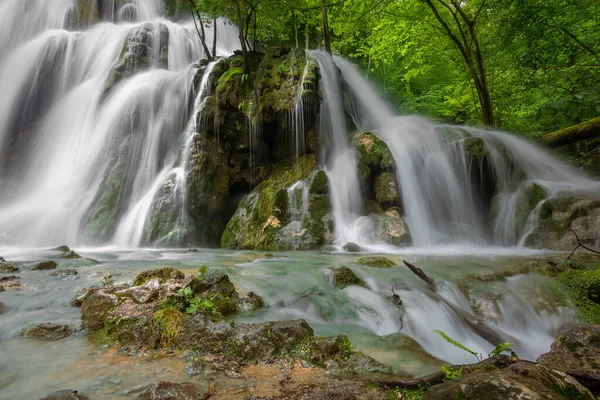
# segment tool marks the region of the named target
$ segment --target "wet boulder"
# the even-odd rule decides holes
[[[186,320],[180,336],[180,345],[184,348],[188,348],[196,350],[202,353],[219,353],[217,352],[229,353],[233,352],[237,354],[234,338],[236,333],[233,327],[226,321],[220,321],[214,322],[207,316],[203,314],[198,314]]]
[[[104,290],[99,290],[94,292],[83,300],[81,308],[82,314],[81,318],[85,327],[93,330],[101,328],[104,324],[104,320],[113,309],[119,305],[119,298],[113,294],[106,293]]]
[[[36,264],[32,267],[32,270],[53,270],[57,268],[57,263],[54,261],[43,261]]]
[[[77,271],[78,270],[65,268],[66,269],[59,269],[51,273],[51,276],[61,277],[65,277],[74,276],[78,275]]]
[[[21,333],[22,336],[39,339],[48,340],[59,340],[67,337],[71,335],[73,331],[72,327],[68,325],[49,322],[47,323],[42,323],[29,328],[24,329]]]
[[[550,351],[538,357],[537,362],[550,368],[571,374],[592,375],[600,375],[600,326],[595,325],[593,326],[578,326],[570,329],[560,335],[552,345]]]
[[[131,348],[148,347],[152,348],[159,344],[161,331],[157,329],[155,315],[157,304],[153,303],[147,304],[138,304],[128,298],[107,315],[103,323],[107,336],[113,339],[121,345]]]
[[[205,276],[192,279],[188,286],[194,295],[204,298],[210,298],[217,312],[224,316],[232,314],[236,312],[239,298],[234,286],[226,274],[218,273],[216,274],[206,274]]]
[[[6,305],[2,302],[0,302],[0,315],[4,314],[6,310]],[[0,291],[4,290],[1,287],[0,286]]]
[[[327,273],[331,283],[334,287],[339,289],[343,289],[348,286],[352,285],[356,285],[364,287],[367,287],[366,283],[361,279],[348,267],[344,266],[338,267],[333,267],[329,269]]]
[[[383,256],[366,256],[368,257],[363,257],[358,260],[358,264],[364,265],[375,268],[391,268],[397,265],[396,263]]]
[[[158,279],[161,284],[166,282],[167,280],[176,279],[184,279],[185,275],[181,271],[176,269],[172,267],[163,268],[154,270],[143,271],[139,273],[131,286],[141,286],[153,279]]]
[[[21,284],[18,277],[16,276],[6,276],[4,277],[0,277],[0,288],[3,288],[0,291],[7,289],[16,289],[18,290],[20,288]]]
[[[574,378],[562,372],[551,369],[542,365],[525,362],[518,362],[504,369],[491,369],[468,374],[463,377],[451,380],[441,384],[433,386],[425,391],[423,400],[446,400],[463,399],[472,400],[521,399],[546,399],[551,400],[582,399],[594,399],[593,395]]]
[[[538,223],[531,235],[526,238],[526,245],[539,248],[572,251],[579,243],[572,231],[576,232],[581,244],[593,248],[600,248],[600,197],[596,196],[586,197],[558,198],[546,200],[539,210]]]
[[[141,393],[137,398],[139,400],[197,400],[201,398],[198,394],[198,390],[193,383],[185,382],[187,383],[174,383],[161,381],[153,384]]]
[[[412,238],[408,226],[400,214],[399,208],[395,207],[383,212],[370,214],[368,219],[363,222],[362,233],[367,241],[373,243],[390,244],[396,246],[409,246],[412,242]]]
[[[358,245],[352,242],[348,242],[342,246],[342,250],[349,253],[359,253],[363,251],[363,249]]]
[[[3,259],[0,262],[0,274],[18,273],[20,272],[20,268],[15,263],[7,262]]]

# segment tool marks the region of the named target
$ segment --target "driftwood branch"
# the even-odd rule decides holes
[[[582,244],[577,234],[574,230],[572,230],[570,231],[574,234],[578,244],[573,250],[567,258],[566,257],[567,260],[571,258],[574,254],[576,250],[580,247],[597,254],[600,254],[600,251],[595,250],[588,247]]]
[[[489,325],[484,321],[478,318],[474,315],[462,309],[436,293],[437,285],[435,281],[424,273],[420,268],[406,261],[403,261],[406,266],[421,279],[430,285],[434,292],[434,299],[447,307],[475,333],[482,338],[492,344],[495,345],[506,342],[518,343],[517,339],[499,331]]]
[[[424,273],[421,269],[410,263],[406,261],[402,262],[415,274],[421,279],[430,285],[434,290],[437,289],[437,285],[435,281]]]

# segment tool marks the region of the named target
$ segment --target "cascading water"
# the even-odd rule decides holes
[[[320,123],[323,159],[327,173],[330,177],[332,207],[335,221],[336,236],[342,244],[348,241],[357,241],[356,231],[353,226],[361,212],[361,195],[356,166],[356,158],[354,152],[349,143],[348,130],[345,116],[339,71],[334,63],[330,54],[322,51],[312,51],[308,53],[318,62],[321,76],[321,86],[323,97],[321,108],[321,119]]]
[[[372,131],[387,144],[394,158],[406,221],[410,228],[414,246],[429,247],[452,243],[456,244],[512,246],[522,244],[533,227],[540,205],[528,211],[529,217],[525,226],[519,228],[515,209],[524,196],[524,190],[534,184],[543,187],[545,199],[564,194],[600,193],[600,183],[587,178],[534,145],[518,137],[501,132],[479,130],[474,128],[439,125],[416,116],[399,117],[357,69],[345,59],[334,57],[335,65],[340,70],[346,89],[352,97],[352,116],[362,131]],[[332,169],[330,173],[335,207],[344,209],[335,213],[336,225],[349,226],[346,216],[357,210],[351,205],[334,199],[349,195],[349,191],[339,187],[335,182],[343,181],[348,172]],[[490,174],[473,179],[473,172],[484,173],[482,165],[475,169],[468,157],[467,145],[478,145],[486,152]],[[484,204],[481,186],[491,182],[497,186],[490,189],[496,193],[491,205]],[[337,114],[338,121],[343,119],[342,106],[328,110]],[[338,96],[337,103],[342,102],[339,91],[333,95]],[[337,75],[322,67],[326,74]],[[327,58],[319,54],[320,63]],[[342,121],[338,126],[346,129]],[[325,102],[332,103],[325,95]],[[329,89],[324,85],[324,94]],[[340,236],[345,241],[349,236]]]
[[[171,184],[173,193],[181,193],[185,179],[185,152],[190,140],[188,118],[195,119],[211,67],[207,69],[197,97],[193,92],[193,83],[197,68],[194,64],[205,55],[191,20],[180,25],[160,18],[160,0],[137,0],[130,2],[92,1],[89,10],[78,9],[76,0],[63,0],[50,6],[46,0],[10,1],[1,3],[2,17],[0,47],[4,55],[0,64],[0,243],[30,246],[45,246],[59,243],[88,244],[112,242],[120,246],[133,246],[160,241],[158,237],[149,240],[145,227],[160,195]],[[237,45],[237,29],[223,20],[218,20],[217,55],[224,56],[231,54]],[[100,23],[78,32],[68,30],[75,14],[79,13],[80,24],[93,20],[101,5],[105,10],[108,4],[113,10],[110,15],[104,14],[99,18],[122,23]],[[126,9],[134,10],[135,24],[120,16]],[[183,224],[182,205],[180,200],[174,213]],[[213,29],[207,28],[207,40],[212,42]],[[191,107],[195,96],[197,107]]]

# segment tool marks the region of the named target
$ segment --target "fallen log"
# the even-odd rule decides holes
[[[569,144],[583,140],[600,136],[600,117],[569,127],[546,135],[541,138],[542,142],[551,147],[554,148]]]

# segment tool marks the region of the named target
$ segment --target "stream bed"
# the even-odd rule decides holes
[[[77,260],[56,260],[61,268],[75,268],[78,275],[52,276],[52,271],[34,271],[27,268],[27,263],[52,258],[56,252],[46,250],[2,249],[0,253],[8,261],[22,263],[20,290],[9,289],[0,295],[5,311],[0,317],[0,399],[38,398],[60,389],[75,388],[94,399],[135,398],[137,388],[159,380],[181,382],[202,379],[189,374],[189,355],[176,353],[158,356],[145,353],[126,355],[113,348],[93,344],[82,332],[58,341],[43,341],[19,336],[21,329],[43,322],[58,322],[80,327],[80,309],[70,304],[78,289],[100,284],[111,276],[118,283],[131,283],[140,271],[170,266],[189,274],[197,273],[201,266],[228,274],[239,292],[253,292],[263,297],[268,307],[254,313],[239,313],[234,321],[246,323],[304,318],[319,336],[346,334],[358,350],[393,368],[398,377],[414,377],[436,372],[443,363],[466,363],[476,361],[473,356],[451,345],[433,331],[440,330],[485,357],[495,347],[465,323],[464,315],[482,317],[487,325],[515,343],[514,349],[522,358],[533,360],[550,349],[550,345],[561,331],[577,323],[575,313],[561,302],[560,290],[551,279],[535,275],[515,275],[511,273],[518,264],[545,254],[513,249],[489,249],[477,256],[469,256],[460,251],[430,253],[413,248],[401,254],[386,254],[397,266],[385,269],[368,267],[357,263],[362,254],[307,252],[272,253],[219,250],[148,250],[121,251],[110,249],[75,249],[85,258]],[[328,269],[333,266],[348,266],[367,284],[367,288],[356,286],[337,289],[331,285]],[[427,285],[402,264],[403,259],[415,264],[439,284],[435,296]],[[391,288],[402,297],[404,308],[402,312],[393,304]]]

